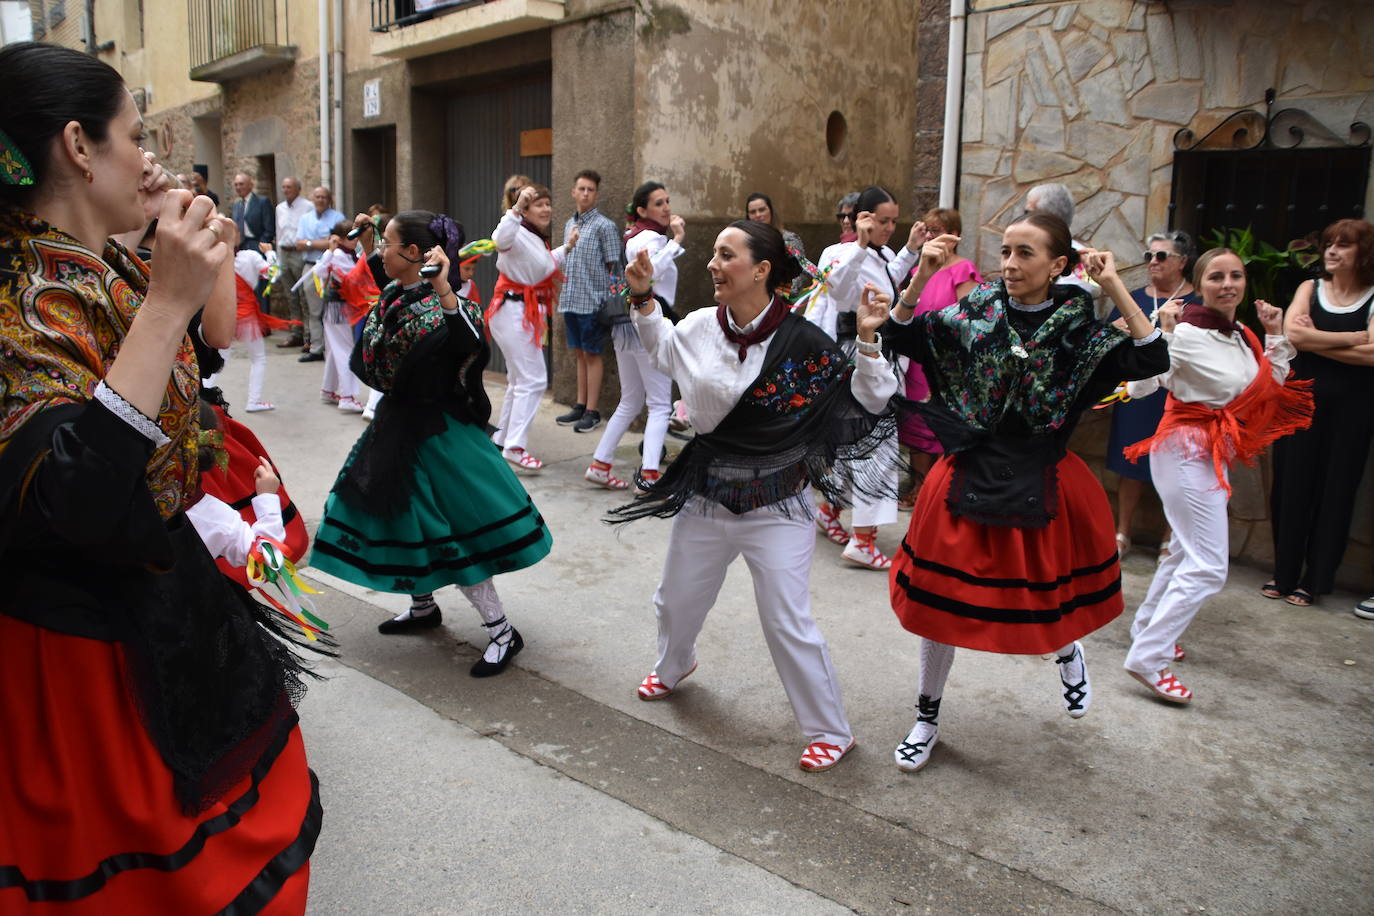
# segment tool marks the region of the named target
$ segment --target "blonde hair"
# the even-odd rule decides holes
[[[515,174],[508,177],[504,185],[502,193],[503,209],[508,210],[513,207],[520,190],[524,187],[534,183],[529,176],[521,174]]]

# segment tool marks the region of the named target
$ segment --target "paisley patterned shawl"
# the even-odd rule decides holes
[[[389,394],[401,364],[417,343],[444,325],[445,317],[439,297],[427,282],[407,290],[394,280],[382,293],[379,305],[369,313],[360,342],[361,359],[363,371],[360,375],[368,386]],[[481,306],[458,296],[458,306],[480,335],[483,317]]]
[[[918,315],[914,320],[926,322],[931,358],[923,367],[946,408],[968,428],[982,432],[994,431],[1004,415],[1019,414],[1033,433],[1049,433],[1061,428],[1069,418],[1074,401],[1102,359],[1128,337],[1121,330],[1095,319],[1091,297],[1078,287],[1059,285],[1050,287],[1056,309],[1031,338],[1023,340],[1007,319],[1008,295],[1001,279],[983,283],[961,301],[941,310]]]
[[[0,454],[6,449],[23,425],[44,410],[60,405],[85,403],[107,373],[148,289],[148,267],[113,240],[98,257],[74,238],[35,217],[9,209],[0,212]],[[168,519],[181,508],[196,485],[198,417],[194,406],[199,386],[198,369],[191,341],[187,336],[182,342],[158,416],[154,418],[171,442],[154,450],[147,466],[147,484],[162,516]]]

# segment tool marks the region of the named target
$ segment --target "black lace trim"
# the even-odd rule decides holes
[[[208,839],[234,828],[260,800],[259,787],[284,749],[297,722],[293,712],[251,771],[251,785],[221,813],[200,823],[182,846],[170,854],[139,852],[118,853],[101,860],[92,872],[80,878],[66,880],[26,879],[19,866],[0,866],[0,888],[22,888],[31,902],[73,902],[97,893],[112,878],[123,872],[139,869],[154,869],[166,872],[178,870],[190,864],[202,851]],[[309,857],[319,830],[320,810],[317,781],[312,772],[312,801],[296,841],[277,858],[284,856],[304,840],[308,842],[305,858]]]

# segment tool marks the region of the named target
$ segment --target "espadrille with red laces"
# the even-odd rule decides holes
[[[1193,697],[1193,693],[1177,679],[1168,668],[1164,668],[1154,675],[1142,674],[1130,669],[1126,669],[1129,674],[1150,689],[1155,696],[1165,701],[1177,704],[1188,704]]]
[[[799,763],[801,769],[808,772],[820,772],[831,768],[840,762],[843,757],[856,745],[856,741],[852,738],[847,745],[842,748],[836,745],[821,741],[812,742],[802,754]]]
[[[638,698],[645,701],[652,701],[665,698],[672,694],[680,684],[696,670],[696,664],[693,664],[692,668],[682,675],[672,687],[665,686],[654,671],[645,677],[637,689]]]

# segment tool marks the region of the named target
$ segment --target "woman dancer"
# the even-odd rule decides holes
[[[920,361],[931,387],[930,400],[918,407],[946,450],[923,485],[890,580],[892,605],[903,627],[921,637],[918,720],[893,754],[898,768],[914,772],[927,764],[938,739],[938,712],[956,647],[1011,654],[1055,654],[1066,713],[1075,718],[1086,713],[1092,697],[1080,638],[1115,618],[1123,607],[1110,508],[1098,479],[1066,446],[1079,415],[1124,379],[1150,377],[1167,368],[1167,349],[1158,331],[1132,305],[1109,252],[1086,252],[1088,269],[1124,312],[1130,335],[1094,317],[1092,300],[1078,287],[1058,283],[1078,261],[1067,227],[1057,216],[1036,212],[1019,217],[1003,234],[1001,279],[983,284],[953,307],[912,317],[925,287],[957,239],[947,235],[924,244],[918,273],[900,298],[887,329],[896,352]]]
[[[673,327],[652,294],[654,267],[646,249],[626,269],[634,320],[653,365],[677,381],[698,433],[649,492],[616,512],[621,519],[674,516],[665,570],[654,599],[658,617],[659,659],[637,690],[641,700],[669,697],[696,667],[696,638],[734,559],[743,554],[753,577],[757,606],[770,652],[808,744],[798,765],[812,773],[833,767],[854,744],[827,646],[811,615],[808,580],[815,541],[809,487],[815,485],[831,498],[840,496],[830,469],[836,459],[867,452],[893,431],[888,403],[897,385],[874,333],[886,317],[887,293],[870,289],[861,302],[859,354],[855,368],[830,338],[790,311],[775,291],[795,277],[801,267],[787,254],[780,233],[766,224],[740,220],[719,234],[709,266],[718,308],[695,311]],[[883,486],[888,476],[880,471],[872,476]]]
[[[0,389],[0,565],[7,585],[0,600],[0,825],[0,913],[305,912],[309,860],[321,825],[321,808],[292,707],[303,691],[300,664],[260,623],[262,609],[222,576],[183,512],[196,487],[199,374],[186,328],[208,299],[207,325],[232,327],[234,223],[214,214],[212,200],[167,188],[165,173],[138,146],[147,135],[133,98],[113,68],[75,49],[25,42],[0,49],[0,286]],[[145,224],[149,215],[158,215],[156,274],[109,238]]]
[[[746,219],[771,225],[781,233],[788,249],[805,257],[805,250],[801,239],[797,234],[786,229],[769,196],[760,192],[755,192],[746,197]]]
[[[1284,331],[1298,352],[1293,364],[1295,377],[1312,380],[1314,407],[1312,426],[1274,444],[1274,482],[1271,496],[1276,575],[1261,591],[1269,598],[1285,597],[1290,604],[1304,607],[1334,588],[1336,572],[1345,552],[1353,511],[1374,433],[1374,342],[1374,225],[1362,220],[1341,220],[1322,233],[1323,278],[1302,284],[1284,317]]]
[[[1137,462],[1127,461],[1123,452],[1128,446],[1154,435],[1164,411],[1166,392],[1158,391],[1144,398],[1126,401],[1113,406],[1106,461],[1107,468],[1120,476],[1117,495],[1117,541],[1119,553],[1123,558],[1129,550],[1133,518],[1144,490],[1152,482],[1148,455]],[[1150,279],[1147,285],[1130,293],[1135,305],[1157,326],[1159,309],[1170,302],[1193,304],[1201,301],[1187,275],[1196,254],[1190,236],[1182,232],[1150,235],[1145,254]],[[1160,561],[1168,554],[1170,537],[1166,530],[1160,549]],[[1120,319],[1119,310],[1113,309],[1107,320]]]
[[[605,430],[594,454],[594,459],[584,475],[589,482],[614,490],[625,490],[630,484],[614,476],[612,470],[615,451],[626,430],[647,402],[648,412],[642,446],[641,467],[637,477],[643,485],[650,485],[659,478],[664,441],[672,409],[672,379],[654,367],[633,326],[622,324],[615,327],[612,332],[621,387],[621,399]],[[684,252],[685,223],[681,217],[672,215],[669,195],[661,183],[649,180],[637,188],[628,211],[635,219],[625,233],[625,255],[627,263],[635,260],[641,251],[647,251],[655,272],[654,295],[668,310],[673,309],[677,279],[676,259]]]
[[[1216,248],[1201,255],[1194,269],[1194,281],[1201,293],[1203,304],[1182,306],[1174,325],[1175,306],[1164,310],[1159,327],[1169,335],[1169,371],[1127,386],[1132,397],[1150,394],[1160,386],[1171,392],[1157,433],[1125,450],[1128,459],[1149,454],[1161,459],[1153,463],[1153,474],[1173,536],[1171,552],[1159,566],[1131,627],[1132,644],[1125,663],[1126,670],[1162,700],[1187,704],[1194,694],[1170,671],[1176,645],[1204,602],[1224,587],[1229,563],[1227,506],[1231,492],[1226,465],[1236,460],[1251,464],[1272,442],[1312,423],[1311,382],[1286,380],[1295,350],[1282,333],[1283,311],[1259,299],[1254,304],[1266,334],[1263,344],[1251,330],[1235,321],[1236,308],[1245,300],[1246,274],[1241,259],[1228,249]]]
[[[895,299],[899,283],[905,280],[914,264],[924,236],[914,225],[903,249],[896,255],[886,245],[893,234],[900,211],[890,194],[878,186],[863,189],[855,206],[857,240],[826,247],[818,264],[824,277],[823,285],[805,314],[848,350],[853,346],[856,309],[865,284],[872,284]],[[830,540],[844,546],[843,558],[854,565],[880,571],[889,569],[892,561],[875,545],[877,527],[897,521],[896,479],[890,489],[893,495],[874,498],[857,494],[853,499],[852,536],[841,525],[839,508],[827,502],[820,503],[815,523]],[[895,452],[898,446],[895,439],[884,448]],[[884,465],[896,463],[883,458]]]
[[[255,249],[245,249],[234,253],[234,264],[237,311],[234,335],[234,341],[243,344],[250,358],[247,402],[243,409],[249,413],[273,410],[276,406],[263,397],[267,362],[264,334],[273,329],[299,329],[300,322],[280,319],[263,312],[260,307],[255,292],[256,285],[269,267],[268,261]],[[219,350],[219,371],[231,355],[231,348]],[[215,387],[218,371],[207,379],[208,387]]]
[[[431,593],[439,587],[455,583],[480,613],[489,641],[482,657],[469,670],[473,678],[499,674],[523,647],[522,637],[509,623],[491,577],[535,564],[550,551],[551,537],[528,495],[485,437],[491,407],[481,383],[489,351],[482,335],[480,307],[453,294],[460,268],[451,261],[463,245],[463,230],[447,217],[416,209],[400,213],[388,223],[381,245],[385,271],[393,279],[367,320],[360,345],[354,350],[353,369],[369,386],[384,392],[374,420],[358,441],[332,489],[316,536],[312,566],[349,581],[384,592],[411,594],[413,602],[407,611],[379,625],[381,634],[403,634],[440,626],[443,617]],[[432,281],[423,280],[419,272],[427,262],[441,268]]]
[[[916,314],[940,310],[956,303],[984,281],[981,274],[970,260],[957,254],[956,245],[962,230],[961,217],[955,209],[935,208],[928,211],[917,224],[925,241],[948,235],[955,240],[943,243],[946,253],[942,266],[929,277],[920,293]],[[908,450],[913,478],[912,490],[906,501],[908,506],[914,505],[915,494],[942,450],[938,439],[925,422],[912,410],[900,419],[899,440]],[[919,363],[908,359],[905,371],[905,397],[912,402],[925,401],[929,395],[929,385]]]
[[[346,301],[345,286],[358,261],[355,251],[357,240],[347,238],[355,223],[345,220],[333,226],[327,248],[313,267],[313,274],[323,286],[324,308],[322,318],[326,342],[321,398],[324,403],[337,405],[339,411],[363,414],[366,405],[358,399],[363,384],[349,367],[354,345],[353,319],[359,317]]]
[[[504,354],[507,368],[507,386],[493,442],[501,447],[504,460],[525,471],[538,472],[544,463],[527,450],[528,431],[548,383],[543,348],[549,318],[555,306],[565,246],[550,251],[547,237],[552,216],[551,192],[539,185],[524,185],[491,235],[497,247],[498,280],[485,317],[491,336]]]

